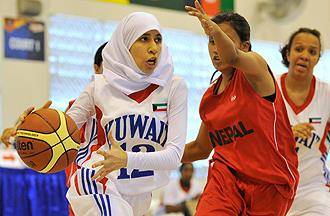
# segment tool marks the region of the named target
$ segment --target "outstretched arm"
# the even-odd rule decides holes
[[[240,46],[249,46],[250,41],[240,41],[240,44],[234,44],[239,42],[238,41],[234,41],[229,37],[226,34],[222,29],[205,14],[202,7],[198,1],[195,1],[195,7],[186,6],[186,11],[187,9],[189,15],[193,16],[198,18],[205,32],[208,36],[213,38],[217,49],[219,54],[222,61],[232,66],[233,67],[241,70],[257,92],[262,96],[266,96],[271,94],[275,92],[275,87],[273,79],[268,71],[268,67],[266,61],[258,54],[254,52],[247,52]]]

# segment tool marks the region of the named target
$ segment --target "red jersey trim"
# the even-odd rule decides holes
[[[325,141],[328,135],[329,132],[330,134],[330,122],[328,122],[325,129],[322,139],[320,143],[319,149],[322,154],[326,154],[328,151],[327,147],[325,143]]]
[[[307,97],[305,102],[300,106],[297,106],[290,98],[287,93],[286,88],[285,79],[287,75],[287,73],[286,73],[281,76],[281,84],[283,95],[286,100],[295,113],[296,114],[298,114],[304,110],[311,102],[315,93],[315,89],[316,81],[315,77],[313,76],[311,88],[310,87],[309,93]]]
[[[137,92],[131,93],[128,97],[134,100],[139,103],[143,102],[146,98],[148,98],[151,93],[159,87],[159,85],[153,84],[150,85],[145,89]]]
[[[293,188],[296,188],[297,184],[297,181],[294,174],[293,173],[286,158],[282,155],[279,149],[277,139],[277,130],[276,126],[277,118],[277,114],[275,104],[273,103],[274,120],[274,127],[273,129],[274,133],[273,135],[275,147],[279,155],[281,156],[285,163],[287,168],[290,173],[290,174],[293,179]],[[294,192],[291,197],[292,198],[294,198],[295,194]]]
[[[104,177],[100,182],[102,185],[103,193],[105,193],[107,188],[106,182],[107,183],[109,179],[106,177]]]
[[[75,99],[70,101],[69,100],[69,104],[65,110],[66,113],[71,107],[75,101]]]
[[[76,192],[79,193],[77,194],[81,196],[81,193],[79,189],[78,179],[77,174],[74,178],[74,182],[76,190]]]
[[[71,181],[70,183],[71,178],[76,171],[77,170],[77,166],[75,162],[73,162],[69,164],[65,169],[66,180],[66,184],[69,189],[71,183]]]
[[[87,123],[85,122],[81,128],[80,131],[81,143],[84,143],[86,141],[85,134]]]

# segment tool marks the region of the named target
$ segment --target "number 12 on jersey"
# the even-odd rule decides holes
[[[143,177],[152,176],[154,175],[154,171],[152,170],[146,170],[142,171],[138,169],[134,169],[129,175],[127,168],[121,168],[120,170],[120,174],[117,178],[117,179],[121,179],[138,178]],[[139,144],[132,147],[132,152],[140,152],[144,147],[146,150],[146,152],[155,152],[155,148],[151,145],[147,144]],[[124,142],[121,146],[121,148],[125,151],[127,150],[127,146]]]

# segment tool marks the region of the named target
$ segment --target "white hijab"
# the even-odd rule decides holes
[[[164,43],[162,43],[162,47],[157,66],[151,74],[147,75],[140,70],[136,64],[129,50],[133,43],[146,32],[152,30],[157,30],[161,33],[159,22],[157,20],[152,14],[141,12],[136,12],[130,14],[122,19],[122,20],[117,27],[110,40],[102,51],[103,63],[103,73],[109,84],[120,90],[122,92],[128,95],[146,88],[151,84],[156,84],[160,86],[165,86],[171,79],[173,75],[173,64],[172,59],[168,52],[168,49]]]

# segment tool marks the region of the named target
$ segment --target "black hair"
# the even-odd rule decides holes
[[[227,23],[233,28],[239,37],[242,42],[250,41],[250,26],[246,19],[242,16],[237,13],[233,12],[223,12],[216,15],[216,16],[212,18],[212,21],[216,23],[216,24]],[[251,51],[251,45],[250,43],[249,51]]]
[[[106,46],[107,42],[103,44],[97,49],[97,50],[94,57],[94,64],[99,65],[97,66],[101,66],[102,61],[103,63],[102,52],[103,48]]]
[[[282,57],[282,63],[287,67],[289,67],[289,62],[287,58],[287,54],[289,54],[292,44],[293,41],[296,35],[297,35],[300,33],[306,33],[311,34],[318,38],[320,45],[320,49],[321,51],[321,38],[320,40],[321,35],[319,31],[315,29],[305,28],[299,28],[299,29],[292,33],[289,39],[289,42],[284,46],[280,48],[280,50]],[[319,57],[321,56],[321,52],[320,51],[320,56]]]
[[[179,169],[180,172],[182,172],[185,166],[190,165],[191,165],[194,170],[194,167],[192,163],[182,163]]]

